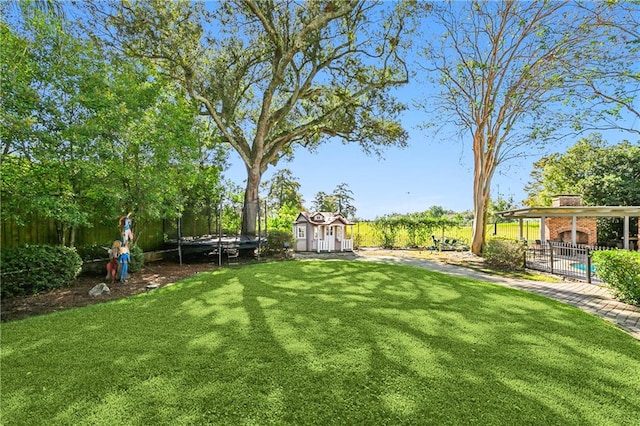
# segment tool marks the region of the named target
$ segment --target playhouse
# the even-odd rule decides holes
[[[293,224],[294,240],[293,249],[300,252],[311,251],[322,252],[345,251],[353,251],[353,223],[346,219],[341,213],[325,212],[300,212]]]

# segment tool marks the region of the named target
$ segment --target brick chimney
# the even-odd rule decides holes
[[[567,242],[571,242],[572,217],[549,217],[545,222],[545,231],[550,240]],[[578,244],[596,245],[597,241],[597,227],[595,217],[578,217],[576,222],[576,239]],[[573,207],[582,205],[581,198],[579,195],[563,195],[553,196],[552,203],[552,207]]]
[[[557,195],[552,198],[552,207],[569,206],[582,206],[581,197],[578,195]]]

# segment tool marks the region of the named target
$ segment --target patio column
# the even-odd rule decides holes
[[[545,226],[546,228],[546,218],[545,216],[541,216],[540,221],[540,240],[543,245],[546,243]]]
[[[630,227],[629,216],[624,216],[624,220],[623,231],[624,238],[623,247],[625,250],[629,250],[629,229]]]
[[[520,241],[524,240],[523,229],[523,219],[521,218],[519,218],[519,239]]]
[[[576,231],[577,218],[574,214],[574,216],[572,216],[572,224],[571,237],[571,241],[572,245],[576,245],[577,240]]]

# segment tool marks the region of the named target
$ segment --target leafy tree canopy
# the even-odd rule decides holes
[[[314,211],[333,212],[338,212],[338,207],[336,198],[334,195],[325,193],[324,191],[319,191],[316,195],[314,200],[312,204],[312,208]]]
[[[279,210],[285,206],[289,206],[299,211],[302,209],[303,201],[300,191],[300,184],[297,179],[290,170],[285,168],[280,170],[274,174],[270,180],[263,182],[261,186],[266,190],[266,197],[270,209]]]
[[[366,150],[376,152],[381,146],[406,144],[407,135],[397,118],[406,107],[390,94],[392,88],[408,82],[409,72],[404,59],[413,18],[429,7],[419,2],[340,1],[260,2],[245,0],[230,0],[213,3],[156,0],[140,1],[123,0],[107,7],[99,2],[86,5],[104,26],[105,34],[95,33],[104,43],[112,43],[130,56],[148,58],[175,81],[213,122],[246,165],[247,175],[243,216],[243,233],[254,234],[259,184],[264,171],[283,157],[292,155],[296,146],[314,147],[331,137],[362,145]]]
[[[91,226],[93,219],[111,220],[129,210],[149,218],[174,217],[184,207],[189,189],[195,185],[197,164],[213,165],[207,158],[216,135],[199,119],[192,105],[176,91],[175,87],[141,61],[120,59],[101,52],[91,41],[74,34],[70,24],[58,16],[35,8],[26,12],[28,1],[21,5],[23,13],[8,23],[0,22],[3,42],[0,63],[3,75],[0,116],[3,170],[1,184],[4,220],[11,219],[21,224],[33,213],[42,219],[54,219],[58,225],[61,243],[73,245],[73,233],[78,226]]]
[[[490,200],[488,206],[487,218],[489,223],[503,222],[506,221],[514,219],[506,219],[498,215],[497,213],[503,211],[510,210],[516,208],[516,204],[514,201],[513,197],[504,198],[500,197],[499,198]]]
[[[524,204],[531,206],[550,206],[553,195],[564,194],[581,194],[584,205],[640,205],[640,144],[634,144],[626,141],[615,145],[607,145],[600,134],[593,134],[586,138],[581,139],[564,153],[557,153],[544,157],[535,163],[530,182],[526,186],[528,197]]]

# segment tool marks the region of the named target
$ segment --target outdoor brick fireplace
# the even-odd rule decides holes
[[[527,218],[538,219],[545,225],[540,227],[540,238],[535,242],[542,243],[549,241],[557,241],[572,242],[572,230],[575,231],[575,243],[593,246],[597,245],[597,229],[596,218],[621,218],[623,222],[622,234],[619,241],[614,241],[616,246],[623,249],[640,251],[637,243],[638,239],[636,227],[630,220],[634,218],[640,218],[640,206],[583,206],[580,197],[575,195],[557,195],[553,200],[552,206],[529,207],[499,212],[500,216],[507,218],[519,218],[519,238],[524,240],[523,225],[523,219]]]
[[[545,233],[549,240],[571,243],[572,239],[572,217],[548,217],[545,222]],[[597,245],[597,226],[595,217],[578,217],[576,220],[576,244],[592,245]],[[553,198],[552,203],[552,207],[575,206],[582,206],[581,197],[573,195],[560,195]]]

